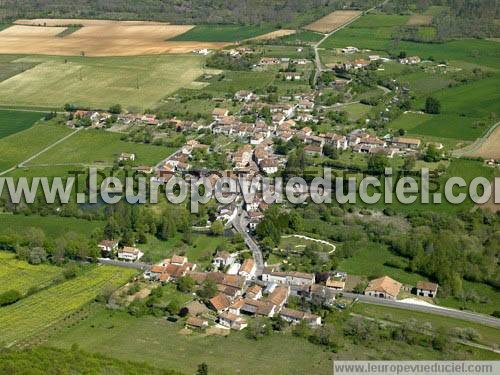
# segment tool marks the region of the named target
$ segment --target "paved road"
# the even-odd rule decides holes
[[[115,260],[104,258],[98,258],[98,263],[103,264],[110,265],[127,268],[140,270],[145,271],[150,269],[151,265],[146,263],[138,262],[130,262]]]
[[[247,233],[248,223],[245,218],[246,213],[243,209],[233,221],[233,225],[237,232],[241,233],[248,248],[252,251],[257,270],[256,271],[256,276],[261,276],[264,268],[264,263],[263,256],[262,252],[260,248],[253,238]]]
[[[429,313],[439,315],[470,321],[481,324],[500,328],[500,320],[491,316],[471,312],[452,309],[446,309],[437,307],[427,306],[405,303],[373,297],[344,292],[340,292],[344,297],[352,299],[357,298],[360,302],[391,307],[399,308],[407,310]]]

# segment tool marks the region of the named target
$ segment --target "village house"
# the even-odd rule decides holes
[[[364,59],[357,59],[350,62],[350,64],[354,69],[356,69],[364,68],[370,65],[370,61],[368,61]]]
[[[421,62],[421,58],[418,56],[409,56],[411,57],[400,58],[399,61],[402,64],[408,64],[410,65],[417,64]]]
[[[279,58],[271,57],[262,57],[259,64],[262,66],[272,65],[276,65],[280,64],[280,62]]]
[[[247,101],[255,100],[257,97],[250,91],[244,90],[240,90],[235,93],[234,98],[235,100],[240,101],[249,102]]]
[[[259,166],[263,172],[269,175],[276,173],[278,170],[278,164],[276,160],[269,158],[262,160],[259,164]]]
[[[345,286],[345,278],[340,277],[336,276],[329,276],[327,280],[325,286],[336,291],[340,291],[344,290]]]
[[[227,109],[223,108],[216,108],[212,111],[212,115],[215,120],[218,120],[229,115],[229,111]]]
[[[296,310],[287,308],[283,308],[279,314],[284,320],[293,324],[297,324],[302,321],[306,321],[310,326],[315,327],[321,325],[321,317],[317,315],[310,313]]]
[[[209,325],[207,320],[196,317],[191,316],[187,318],[186,323],[186,327],[191,328],[202,329],[208,327],[208,325]]]
[[[275,271],[271,268],[272,269],[265,269],[262,275],[262,280],[269,283],[273,283],[293,285],[311,285],[315,283],[315,274],[291,271],[287,272],[283,272]]]
[[[387,276],[385,276],[370,281],[367,287],[364,292],[364,294],[369,296],[387,299],[396,300],[397,297],[401,289],[402,284],[398,282]]]
[[[334,148],[338,149],[345,150],[348,148],[348,141],[346,137],[344,136],[338,135],[334,133],[327,133],[324,138],[326,139],[326,143],[327,143],[331,144]]]
[[[245,296],[248,298],[255,300],[258,300],[262,298],[262,288],[261,286],[257,284],[253,284],[253,285],[247,288]]]
[[[97,246],[101,249],[101,253],[104,255],[110,255],[114,253],[118,248],[119,241],[115,240],[102,240]]]
[[[319,145],[311,144],[309,144],[304,147],[304,153],[309,156],[321,156],[323,151],[322,147]]]
[[[438,284],[430,282],[423,281],[419,281],[416,285],[416,294],[420,296],[430,297],[431,298],[435,298],[438,288]]]
[[[267,296],[268,297],[264,300],[270,303],[274,306],[275,306],[275,312],[279,312],[285,304],[290,294],[290,286],[286,285],[280,285],[282,286],[278,286]]]
[[[222,293],[220,293],[215,296],[209,300],[210,306],[218,313],[220,313],[228,310],[232,303],[229,297]]]
[[[359,52],[359,49],[355,47],[351,46],[347,46],[347,47],[341,49],[341,52],[346,54],[350,54]]]
[[[228,328],[236,330],[241,330],[247,327],[247,325],[246,320],[241,317],[241,316],[228,312],[224,312],[218,315],[219,324]]]
[[[257,315],[267,317],[273,317],[275,313],[276,306],[271,303],[267,301],[250,299],[251,298],[245,298],[243,304],[240,309],[240,312],[245,314],[252,315]]]
[[[119,250],[117,255],[120,260],[130,261],[134,262],[140,260],[144,254],[144,253],[139,250],[138,248],[132,247],[125,247]]]
[[[122,161],[135,161],[136,157],[137,156],[133,153],[121,153],[119,159],[117,160]]]
[[[237,256],[236,254],[232,254],[226,251],[217,251],[212,264],[216,267],[219,268],[224,268],[231,265],[236,262],[235,261]]]
[[[253,259],[245,259],[240,268],[238,273],[239,275],[244,277],[248,280],[252,279],[255,275],[256,271],[256,265]]]
[[[298,72],[286,72],[285,71],[284,76],[287,81],[301,80],[301,74]]]

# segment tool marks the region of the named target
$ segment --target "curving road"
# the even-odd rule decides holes
[[[264,269],[264,263],[263,256],[262,252],[260,248],[253,238],[251,237],[247,231],[248,227],[248,223],[245,218],[247,211],[241,210],[236,218],[232,222],[235,229],[238,232],[242,235],[246,244],[248,248],[252,251],[254,260],[256,265],[256,276],[261,276]]]

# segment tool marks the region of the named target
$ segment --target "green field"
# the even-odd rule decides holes
[[[32,62],[23,62],[17,60],[22,56],[12,55],[0,55],[0,82],[6,80],[35,66],[38,63]],[[0,31],[2,28],[2,24],[0,24]]]
[[[17,260],[14,253],[0,252],[0,294],[9,290],[15,290],[24,295],[30,288],[35,287],[39,288],[50,284],[57,276],[61,275],[61,268],[55,266],[44,264],[36,265],[32,265],[24,261]]]
[[[0,330],[2,334],[0,339],[3,345],[8,345],[27,338],[57,322],[95,298],[107,286],[119,286],[125,283],[136,271],[128,269],[104,266],[94,266],[82,275],[70,280],[41,291],[18,302],[0,309]]]
[[[0,234],[8,234],[12,232],[16,233],[20,233],[27,228],[33,227],[42,229],[46,235],[52,237],[52,238],[61,236],[69,232],[90,236],[95,230],[104,226],[104,223],[100,221],[92,221],[81,219],[67,217],[47,216],[39,216],[31,215],[29,216],[0,213]]]
[[[4,138],[0,139],[0,172],[15,166],[58,140],[71,133],[71,130],[64,126],[45,123],[40,123],[30,128]]]
[[[362,17],[347,27],[335,33],[322,43],[320,47],[329,49],[336,48],[342,48],[348,46],[355,46],[359,48],[365,48],[377,50],[385,50],[389,48],[389,42],[399,26],[405,25],[409,18],[408,16],[390,15],[367,15]]]
[[[120,134],[96,130],[84,130],[56,146],[48,152],[31,161],[31,165],[44,164],[73,163],[78,164],[94,164],[98,163],[111,164],[118,159],[121,153],[136,153],[136,158],[133,165],[154,165],[161,160],[172,154],[173,150],[168,147],[134,143],[120,140]]]
[[[123,57],[65,57],[33,56],[15,60],[19,63],[37,63],[38,65],[6,81],[0,82],[0,91],[2,95],[0,105],[20,105],[30,107],[61,107],[66,103],[72,103],[84,106],[106,109],[111,105],[118,103],[126,108],[131,107],[141,110],[154,106],[161,99],[180,88],[195,86],[192,82],[204,72],[203,64],[204,58],[197,55],[151,55],[147,56]]]
[[[241,41],[274,31],[276,28],[269,26],[250,26],[228,25],[197,25],[192,29],[182,34],[177,36],[169,40],[178,41],[189,41],[212,42],[234,42]]]
[[[289,44],[304,44],[302,43],[313,44],[319,42],[324,36],[323,34],[311,31],[303,30],[293,34],[279,38],[279,40]]]
[[[38,120],[42,117],[42,114],[37,112],[14,111],[12,110],[0,110],[0,139],[6,137],[10,135],[27,129],[31,127]]]

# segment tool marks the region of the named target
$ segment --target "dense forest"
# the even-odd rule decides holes
[[[173,22],[178,23],[233,23],[250,24],[269,23],[277,26],[291,22],[298,18],[308,22],[333,10],[346,7],[364,9],[377,2],[373,0],[277,0],[270,1],[252,0],[179,0],[175,1],[163,0],[77,0],[69,2],[64,0],[5,0],[0,3],[0,19],[33,18],[49,17],[54,18],[83,18],[142,19]]]

